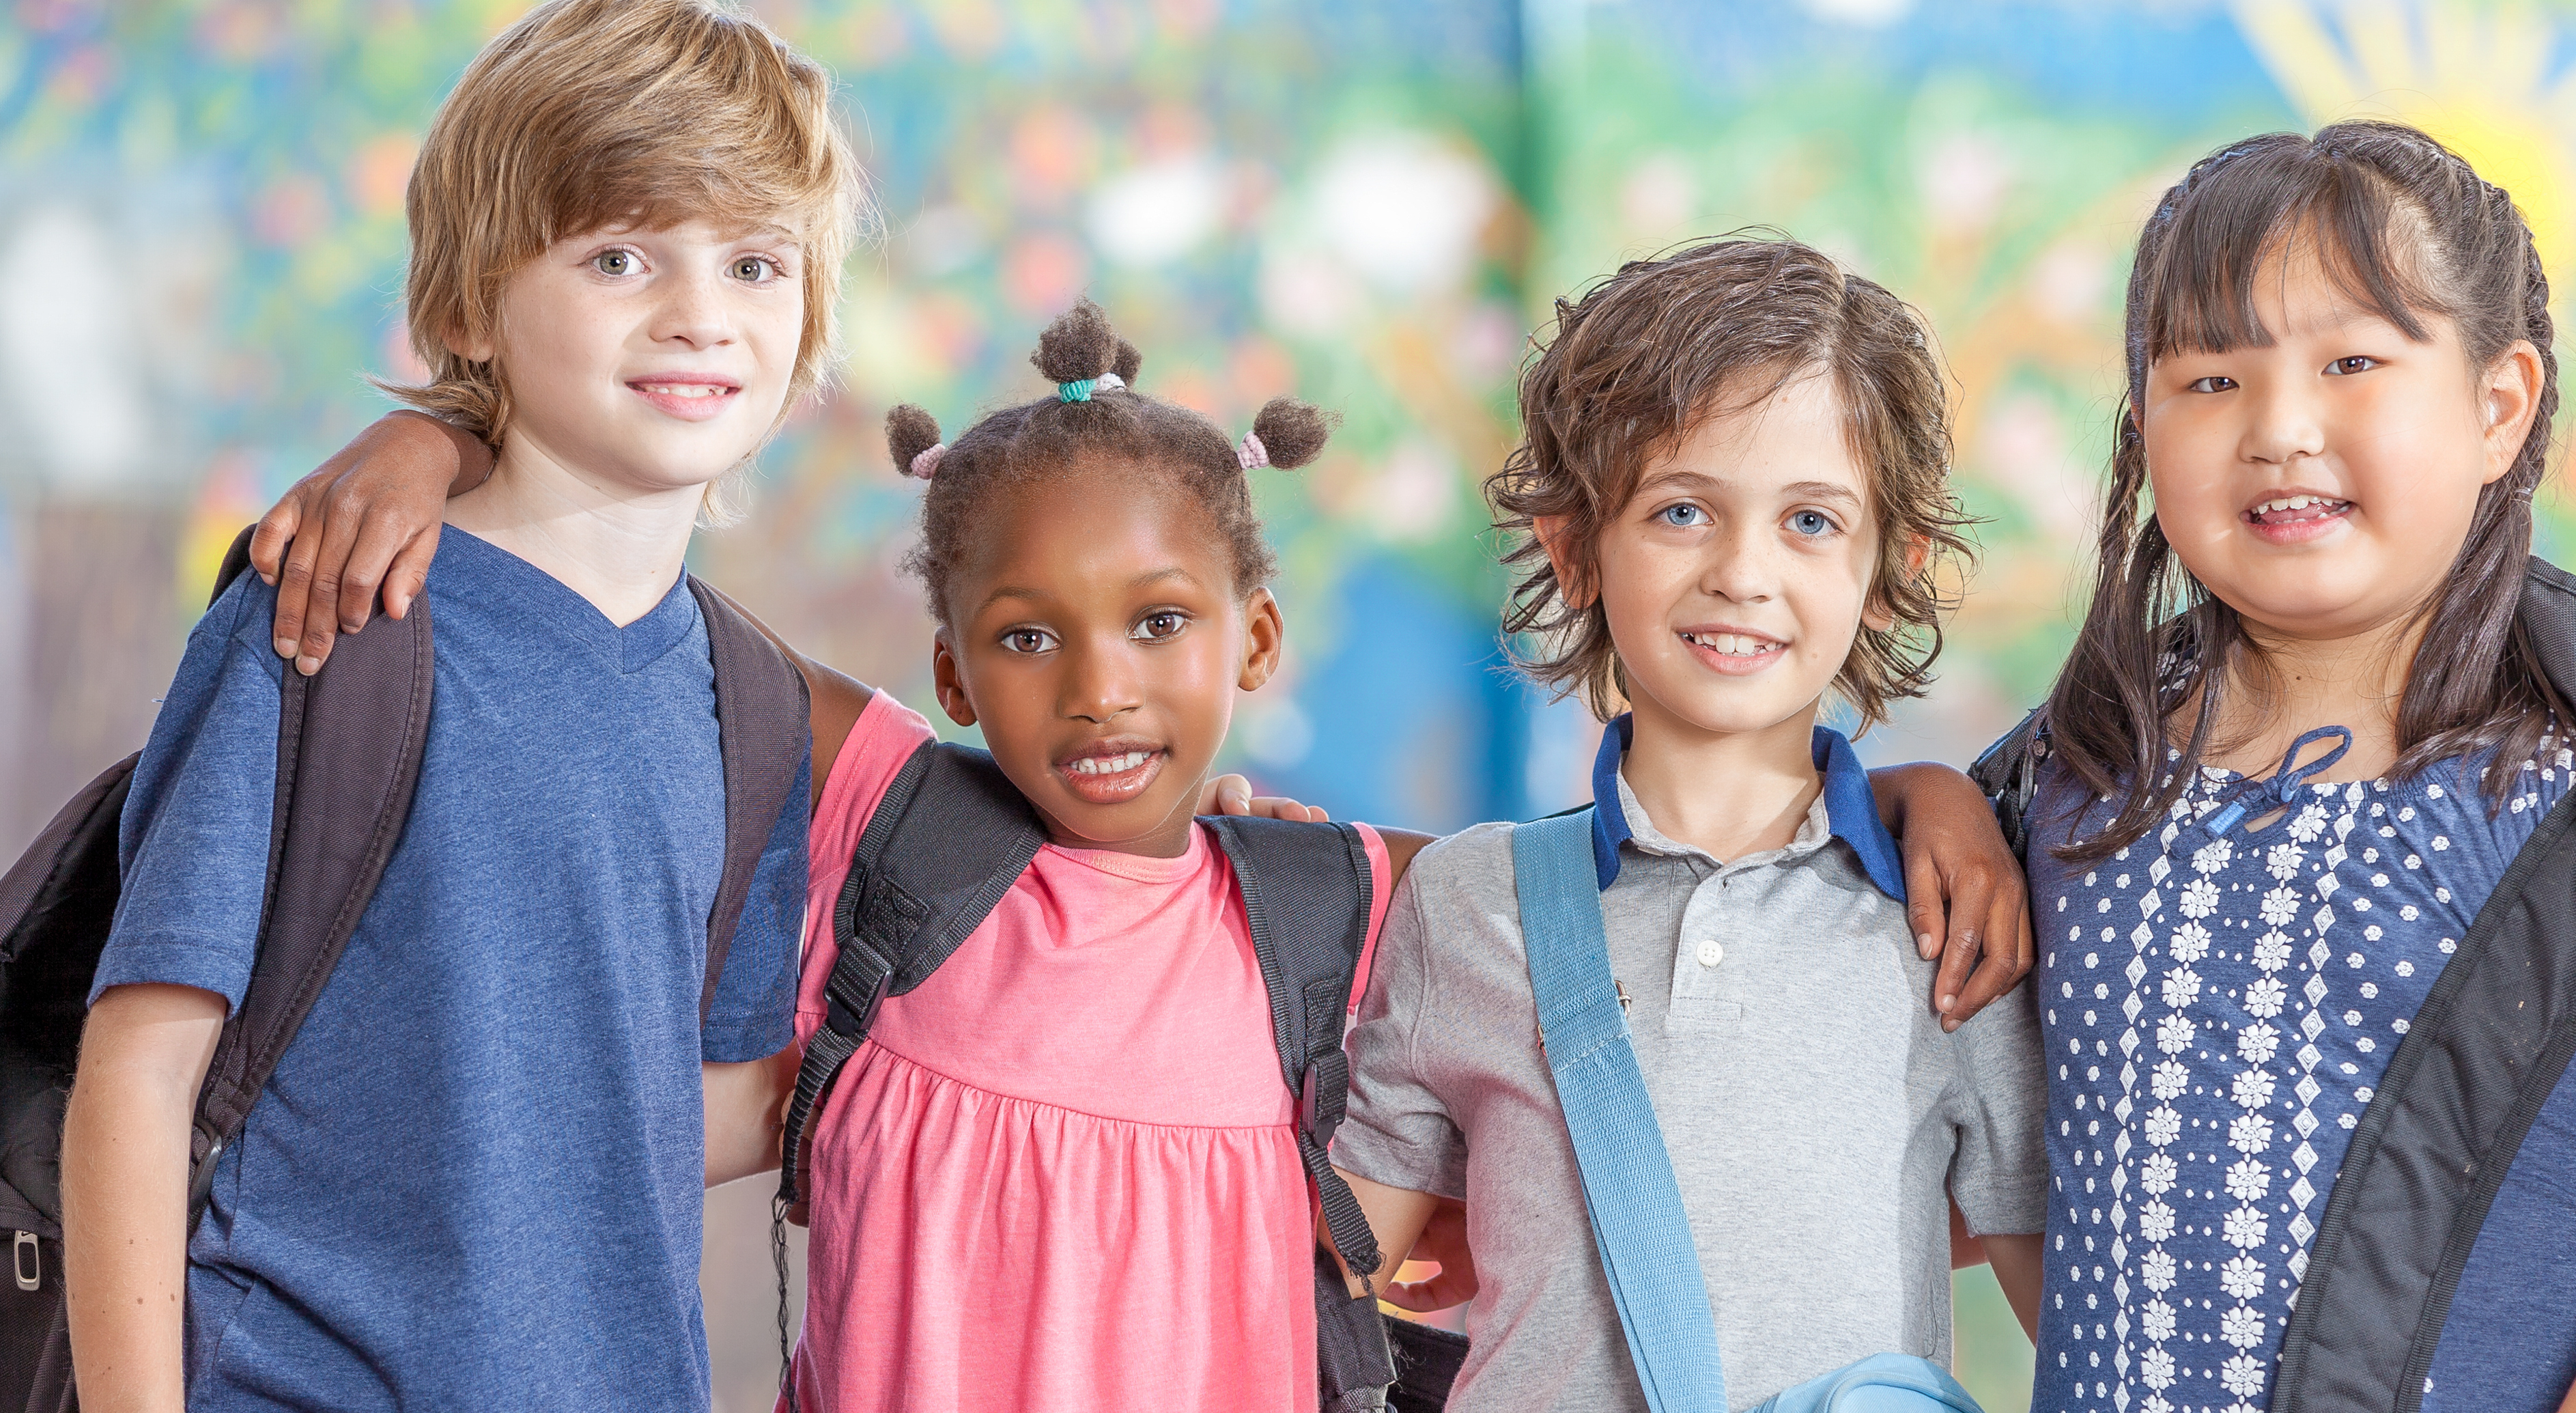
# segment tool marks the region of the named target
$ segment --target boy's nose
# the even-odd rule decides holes
[[[721,292],[710,277],[684,275],[665,284],[666,298],[656,313],[652,334],[656,340],[676,341],[701,350],[731,341],[733,331]]]

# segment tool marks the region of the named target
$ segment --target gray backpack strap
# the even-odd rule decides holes
[[[1343,1046],[1344,1018],[1366,941],[1373,884],[1365,844],[1356,828],[1245,817],[1209,817],[1233,868],[1271,1005],[1274,1036],[1283,1078],[1297,1102],[1297,1146],[1333,1242],[1351,1271],[1374,1272],[1382,1258],[1357,1198],[1331,1165],[1328,1145],[1346,1110],[1349,1070]],[[1385,1326],[1372,1297],[1352,1298],[1335,1265],[1319,1248],[1315,1272],[1319,1374],[1324,1413],[1378,1408],[1395,1377]]]
[[[687,582],[699,605],[709,638],[725,795],[726,835],[723,870],[708,922],[700,1021],[704,1025],[762,855],[796,784],[809,749],[809,695],[803,676],[729,598],[691,575]]]
[[[254,967],[245,995],[221,1031],[198,1103],[191,1139],[191,1225],[201,1216],[217,1162],[240,1129],[327,980],[368,904],[403,831],[419,775],[431,710],[433,670],[430,604],[423,595],[400,621],[379,614],[362,633],[341,637],[322,671],[309,678],[289,668],[282,683],[277,774],[267,890]],[[217,597],[247,562],[247,529],[228,554]]]
[[[2047,750],[2043,709],[2034,709],[2011,731],[1987,749],[1969,768],[1968,774],[1986,796],[1995,813],[2002,832],[2017,856],[2027,858],[2030,808],[2036,793],[2038,763]]]
[[[2413,1412],[2419,1407],[2454,1294],[2482,1226],[2540,1109],[2576,1057],[2576,795],[2544,816],[2490,895],[2418,1011],[2355,1130],[2310,1251],[2282,1346],[2270,1407],[2278,1413]],[[2518,621],[2562,701],[2576,701],[2576,579],[2535,557],[2525,579]]]
[[[871,815],[834,908],[835,957],[826,987],[827,1014],[808,1042],[782,1133],[781,1203],[801,1202],[802,1148],[812,1120],[840,1071],[865,1039],[885,996],[905,994],[925,981],[980,924],[1034,858],[1046,837],[1034,811],[983,750],[930,741],[915,750]]]

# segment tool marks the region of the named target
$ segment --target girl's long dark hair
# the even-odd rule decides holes
[[[2565,712],[2515,614],[2532,535],[2531,497],[2544,472],[2558,392],[2547,282],[2528,226],[2509,196],[2424,132],[2388,122],[2346,122],[2309,136],[2261,135],[2203,158],[2163,199],[2141,233],[2126,298],[2127,389],[2098,546],[2098,573],[2084,626],[2045,707],[2051,751],[2091,790],[2120,804],[2111,822],[2092,838],[2056,850],[2070,862],[2099,861],[2148,833],[2186,791],[2219,720],[2230,659],[2256,651],[2236,612],[2200,585],[2167,542],[2153,512],[2139,414],[2149,367],[2169,352],[2270,346],[2253,302],[2258,269],[2293,237],[2308,238],[2344,294],[2422,342],[2428,315],[2455,323],[2472,369],[2487,369],[2518,340],[2529,340],[2544,364],[2538,412],[2509,472],[2482,489],[2466,539],[2443,587],[2423,609],[2425,628],[2400,701],[2396,725],[2401,779],[2437,761],[2492,746],[2508,761],[2535,751],[2553,713]],[[2197,706],[2175,763],[2172,718],[2191,702]],[[2492,771],[2487,790],[2500,801],[2514,773]]]

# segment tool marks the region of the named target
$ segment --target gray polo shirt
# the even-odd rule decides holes
[[[1673,1159],[1713,1307],[1731,1401],[1739,1408],[1875,1352],[1912,1352],[1946,1364],[1952,1351],[1946,1189],[1978,1233],[2035,1233],[2045,1226],[2044,1084],[2029,990],[2021,988],[1951,1035],[1929,1009],[1934,964],[1918,957],[1907,929],[1890,847],[1848,745],[1820,730],[1817,751],[1827,785],[1788,848],[1724,862],[1660,834],[1617,773],[1618,733],[1610,733],[1596,796],[1616,799],[1595,834],[1612,971],[1630,999],[1635,1050]],[[1410,865],[1379,942],[1372,983],[1348,1042],[1354,1068],[1348,1117],[1334,1143],[1336,1164],[1377,1183],[1464,1199],[1482,1287],[1465,1314],[1473,1348],[1449,1405],[1451,1412],[1646,1409],[1586,1221],[1577,1165],[1542,1053],[1517,916],[1508,825],[1487,824],[1431,845]]]

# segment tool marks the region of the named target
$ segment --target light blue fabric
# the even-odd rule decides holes
[[[1594,810],[1519,825],[1511,832],[1516,895],[1542,1042],[1578,1162],[1588,1216],[1628,1346],[1649,1406],[1656,1413],[1725,1413],[1722,1361],[1697,1253],[1670,1158],[1640,1070],[1611,971],[1591,851],[1598,840]],[[1763,1413],[1980,1413],[1973,1399],[1943,1369],[1915,1355],[1881,1354],[1784,1391],[1759,1406]]]
[[[1879,816],[1867,774],[1848,739],[1830,727],[1817,726],[1812,733],[1812,761],[1822,777],[1822,794],[1831,831],[1851,848],[1869,879],[1886,896],[1902,904],[1906,896],[1900,850]],[[1623,713],[1606,726],[1591,774],[1595,806],[1590,844],[1599,888],[1606,890],[1620,873],[1620,846],[1635,834],[1620,804],[1618,772],[1633,735],[1633,715]]]
[[[707,1408],[708,1369],[697,1294],[703,1181],[702,1060],[746,1062],[788,1044],[805,871],[805,785],[792,792],[766,848],[702,1037],[699,1018],[706,926],[723,864],[724,794],[708,637],[685,584],[624,629],[535,567],[450,526],[427,579],[437,665],[424,765],[407,827],[344,955],[219,1170],[190,1252],[188,1402],[193,1413],[247,1409]],[[123,822],[124,892],[95,986],[157,981],[199,987],[238,1004],[250,973],[266,875],[282,664],[268,645],[275,592],[246,575],[198,624],[137,771]]]

